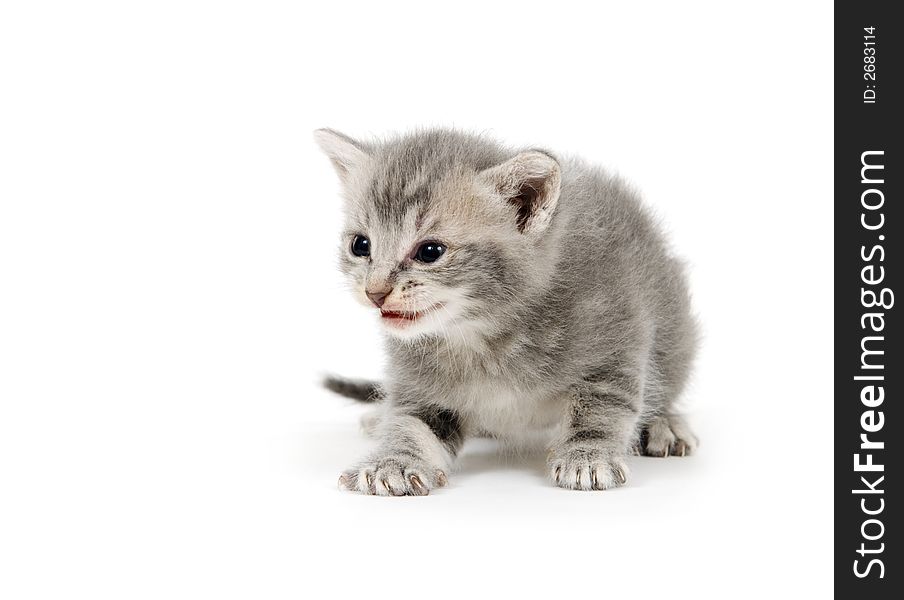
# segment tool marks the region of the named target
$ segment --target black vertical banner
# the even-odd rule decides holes
[[[844,597],[901,598],[904,588],[904,566],[901,562],[901,516],[904,512],[900,450],[904,442],[904,362],[899,351],[904,334],[901,325],[904,296],[900,284],[904,267],[901,251],[904,156],[900,150],[904,117],[901,43],[904,36],[904,21],[892,17],[896,4],[845,1],[835,5],[835,254],[835,587]]]

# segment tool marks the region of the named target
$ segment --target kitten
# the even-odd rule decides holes
[[[689,375],[697,337],[682,266],[668,251],[661,232],[630,189],[619,180],[579,160],[533,149],[513,150],[485,138],[448,130],[429,130],[380,142],[362,142],[323,128],[314,135],[339,174],[345,198],[346,224],[340,247],[341,270],[352,280],[356,299],[380,313],[389,356],[389,378],[383,385],[330,379],[327,388],[363,400],[380,400],[385,410],[376,427],[380,448],[340,476],[340,487],[375,495],[423,495],[444,484],[453,461],[467,436],[486,435],[509,440],[550,432],[549,477],[561,488],[599,491],[627,483],[626,455],[638,451],[654,456],[683,455],[693,452],[697,441],[673,406]]]

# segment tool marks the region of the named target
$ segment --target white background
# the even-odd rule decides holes
[[[831,593],[832,491],[832,14],[826,3],[609,3],[461,2],[450,4],[199,2],[114,3],[3,3],[0,20],[0,596],[6,598],[125,598],[518,597],[650,597],[693,598],[826,597]],[[687,407],[703,442],[698,457],[634,460],[628,488],[583,494],[556,489],[543,479],[542,457],[499,456],[490,445],[470,444],[448,488],[426,498],[376,499],[337,491],[336,477],[369,447],[357,430],[361,408],[317,388],[319,372],[379,377],[382,357],[375,317],[351,300],[335,267],[340,215],[337,178],[312,141],[311,130],[328,125],[359,137],[430,125],[449,125],[585,156],[628,176],[667,225],[676,251],[689,260],[695,302],[706,336]]]

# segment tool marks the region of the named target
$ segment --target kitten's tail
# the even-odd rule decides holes
[[[329,375],[323,378],[322,382],[324,387],[333,392],[343,396],[351,398],[360,402],[369,403],[380,402],[384,397],[384,391],[378,382],[357,380],[351,380]]]

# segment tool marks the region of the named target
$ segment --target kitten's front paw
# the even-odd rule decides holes
[[[392,455],[365,461],[355,468],[343,472],[339,479],[340,488],[371,495],[392,496],[423,496],[429,494],[431,489],[446,485],[447,479],[444,471],[432,468],[423,463],[401,455]]]
[[[548,463],[551,477],[559,487],[577,490],[603,490],[624,485],[627,480],[628,470],[623,460],[614,456],[606,450],[585,446],[568,446],[555,448],[551,451]]]
[[[641,453],[657,457],[679,456],[683,457],[693,454],[698,444],[696,436],[692,433],[684,418],[678,415],[664,415],[653,418],[644,428],[639,443]]]

